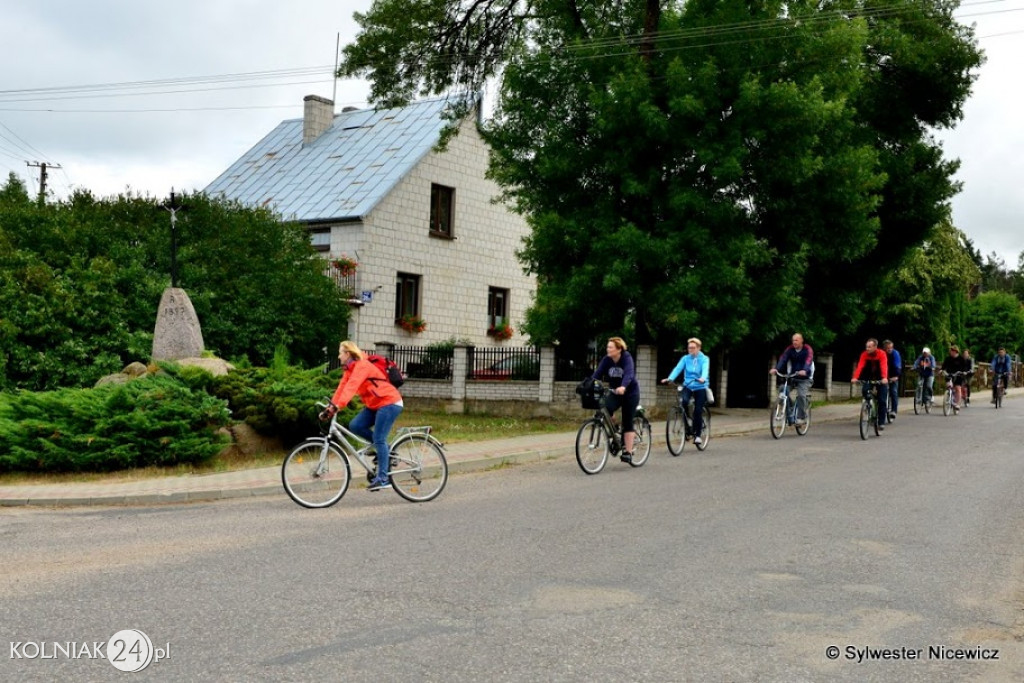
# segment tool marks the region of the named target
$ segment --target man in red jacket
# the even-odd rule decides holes
[[[870,398],[870,392],[873,386],[877,388],[879,418],[879,426],[886,424],[887,412],[887,390],[883,390],[888,382],[888,366],[886,353],[878,348],[878,343],[876,339],[872,338],[866,341],[865,351],[861,353],[858,364],[853,374],[852,380],[855,384],[860,381],[863,373],[863,380],[878,381],[881,385],[863,384],[862,393],[865,399]]]

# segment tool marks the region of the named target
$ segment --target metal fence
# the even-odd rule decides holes
[[[557,346],[555,356],[555,381],[572,381],[577,382],[590,376],[596,368],[605,353],[604,349],[589,348],[570,350]]]
[[[395,346],[391,358],[408,378],[451,380],[453,375],[454,346],[445,344],[432,346]]]
[[[521,380],[538,381],[540,377],[540,350],[532,347],[468,347],[468,356],[467,379],[476,380]]]

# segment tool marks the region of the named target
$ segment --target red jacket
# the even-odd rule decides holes
[[[366,359],[350,361],[332,398],[332,404],[340,409],[345,407],[355,394],[359,395],[364,405],[373,410],[402,401],[402,397],[398,390],[387,379],[383,372]]]
[[[888,379],[888,366],[886,353],[880,349],[876,348],[872,354],[867,351],[862,352],[860,356],[859,362],[853,374],[853,379],[860,379],[861,371],[867,370],[865,380],[877,380]]]

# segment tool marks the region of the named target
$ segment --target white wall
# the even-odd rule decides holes
[[[364,220],[363,233],[356,238],[349,226],[337,226],[332,233],[332,254],[358,249],[360,289],[375,290],[372,302],[353,311],[355,341],[365,348],[383,340],[403,345],[423,345],[455,337],[483,347],[497,344],[487,334],[488,287],[509,289],[509,316],[516,335],[504,344],[521,345],[526,340],[518,331],[535,289],[535,280],[523,274],[515,254],[528,230],[525,220],[493,201],[500,189],[485,177],[488,151],[471,120],[467,120],[444,153],[430,152]],[[398,271],[421,275],[421,315],[427,323],[427,330],[419,334],[409,334],[394,324],[395,277]],[[430,192],[432,182],[455,188],[453,240],[429,236]]]

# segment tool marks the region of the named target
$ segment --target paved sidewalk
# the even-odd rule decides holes
[[[283,495],[279,466],[201,475],[190,475],[122,481],[69,482],[56,484],[0,486],[0,506],[57,506],[122,505],[190,502],[267,495]],[[450,472],[479,471],[509,463],[522,463],[558,457],[574,458],[575,432],[562,432],[465,443],[445,444]],[[768,409],[712,409],[712,438],[759,432],[768,433]],[[814,423],[842,420],[856,421],[858,405],[851,403],[816,407],[813,415]],[[664,421],[653,423],[655,449],[664,449]],[[353,486],[360,486],[361,467],[353,470]],[[436,434],[442,441],[445,435]]]

